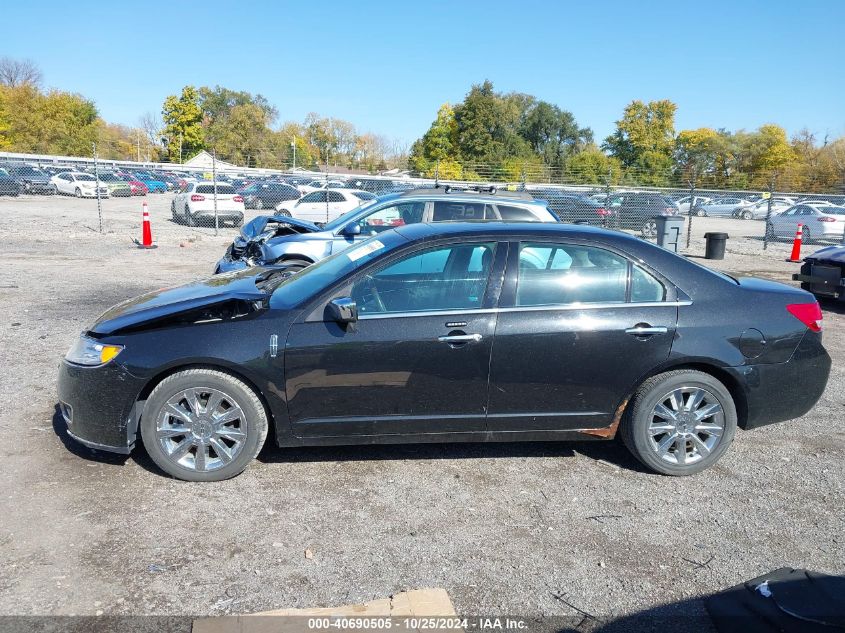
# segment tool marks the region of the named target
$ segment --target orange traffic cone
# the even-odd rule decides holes
[[[142,235],[142,242],[137,244],[139,248],[150,249],[157,247],[153,243],[151,229],[151,225],[147,203],[144,201],[143,206]]]
[[[801,263],[800,254],[802,240],[803,228],[803,224],[799,223],[797,227],[796,235],[794,239],[791,255],[787,261],[794,263]]]

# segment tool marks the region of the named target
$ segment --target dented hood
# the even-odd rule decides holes
[[[254,219],[243,226],[239,237],[246,240],[251,240],[260,235],[270,228],[274,228],[274,225],[286,224],[304,229],[310,232],[317,232],[323,230],[316,225],[310,222],[286,216],[259,216]]]
[[[263,301],[269,297],[269,293],[261,290],[256,284],[266,276],[269,270],[259,267],[254,267],[235,272],[219,274],[199,281],[179,286],[153,291],[113,306],[100,316],[89,331],[96,335],[105,335],[184,312],[234,300],[249,301]]]

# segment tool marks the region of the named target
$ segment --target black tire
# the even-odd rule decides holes
[[[255,200],[254,207],[257,210],[262,210],[264,209],[264,205],[263,201],[259,198]]]
[[[674,476],[682,476],[691,475],[703,471],[715,463],[729,447],[733,439],[737,425],[737,417],[735,404],[727,388],[716,378],[703,372],[692,370],[675,370],[653,376],[643,383],[636,392],[626,410],[621,427],[621,437],[627,448],[643,465],[658,473]],[[672,463],[661,458],[652,443],[657,441],[648,433],[655,407],[666,399],[671,392],[682,387],[703,389],[721,405],[724,424],[721,437],[709,453],[692,463],[682,464]]]
[[[697,209],[695,215],[699,217],[703,217],[706,216],[706,212],[700,209]]]
[[[76,188],[75,191],[75,197],[80,198],[82,197],[82,193],[80,188]]]
[[[810,230],[809,230],[806,226],[802,228],[802,243],[809,244],[813,243],[812,242],[812,238]]]
[[[166,473],[178,479],[189,481],[219,481],[231,478],[241,473],[257,455],[265,443],[269,426],[267,413],[256,392],[235,376],[223,371],[207,368],[196,368],[182,371],[167,377],[157,385],[148,398],[140,424],[141,433],[145,448],[152,459]],[[200,389],[207,388],[220,390],[233,398],[244,413],[243,427],[246,435],[241,449],[229,463],[213,470],[201,471],[181,465],[170,458],[155,436],[157,422],[169,398],[186,389]]]
[[[275,216],[292,217],[291,212],[285,209],[279,209],[281,210],[276,210],[274,213]]]
[[[189,208],[187,204],[184,207],[184,212],[185,224],[190,227],[194,227],[197,225],[196,220],[191,213]]]
[[[171,202],[171,208],[172,220],[174,223],[178,223],[178,218],[176,213],[175,200]]]
[[[743,211],[741,214],[742,219],[747,220],[752,220],[753,218],[753,213],[749,211]]]

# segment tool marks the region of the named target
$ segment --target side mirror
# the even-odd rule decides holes
[[[339,323],[353,323],[358,321],[358,311],[356,302],[349,297],[340,297],[330,301],[328,305],[328,311],[332,319]]]
[[[361,227],[356,221],[355,223],[351,223],[345,226],[343,230],[343,234],[347,236],[353,236],[361,234]]]

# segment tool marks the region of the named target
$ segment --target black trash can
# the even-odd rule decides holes
[[[722,260],[724,258],[726,242],[729,237],[728,233],[716,232],[709,232],[705,234],[706,246],[705,259]]]

